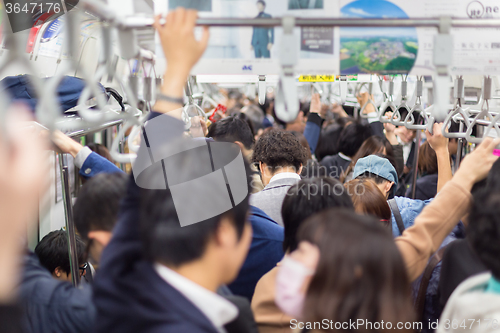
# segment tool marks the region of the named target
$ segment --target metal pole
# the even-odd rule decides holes
[[[459,138],[458,141],[457,150],[456,159],[454,167],[454,171],[455,173],[458,169],[461,162],[463,152],[464,138]],[[459,127],[459,133],[462,133],[463,131],[464,123],[462,122],[460,122]]]
[[[415,148],[416,150],[414,155],[413,168],[412,166],[413,172],[412,192],[412,197],[410,198],[414,199],[416,194],[416,186],[418,171],[418,165],[419,151],[421,140],[421,130],[417,130],[416,137],[416,141]]]
[[[78,260],[78,256],[76,248],[76,232],[74,224],[72,207],[72,203],[69,182],[69,172],[67,164],[64,157],[64,154],[60,153],[58,156],[59,158],[59,163],[61,171],[62,191],[62,195],[64,207],[65,215],[66,229],[68,237],[68,246],[70,265],[70,269],[72,276],[72,282],[75,287],[78,287],[80,283],[80,278]]]
[[[368,19],[352,18],[296,18],[295,25],[299,27],[323,27],[327,26],[334,27],[431,27],[440,28],[440,18],[410,18],[412,19],[398,18],[387,19],[381,18]],[[282,18],[199,18],[196,24],[200,26],[221,27],[277,27],[282,26]],[[132,29],[151,28],[154,22],[154,18],[150,17],[139,17],[131,16],[124,19],[113,19],[110,23],[122,29]],[[469,20],[465,19],[453,19],[451,24],[452,28],[468,27],[483,28],[500,27],[500,20],[496,19]],[[101,13],[91,13],[100,18]],[[163,19],[160,23],[164,23]]]

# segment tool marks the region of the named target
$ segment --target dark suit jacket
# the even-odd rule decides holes
[[[274,28],[253,28],[253,32],[251,44],[254,48],[263,47],[267,47],[268,43],[274,44]],[[257,17],[258,18],[271,18],[272,16],[268,14],[264,13],[260,13]]]
[[[262,276],[275,267],[278,262],[283,258],[284,254],[283,249],[284,231],[283,227],[279,226],[266,214],[258,208],[250,206],[250,214],[249,219],[252,225],[252,229],[253,233],[251,246],[249,252],[236,280],[228,286],[234,294],[246,297],[251,302],[256,285]]]

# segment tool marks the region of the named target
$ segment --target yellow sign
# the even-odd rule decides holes
[[[299,82],[334,82],[335,80],[335,75],[301,75],[299,78]]]

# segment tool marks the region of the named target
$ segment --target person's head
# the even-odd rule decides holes
[[[365,215],[371,215],[377,218],[381,221],[384,222],[383,225],[390,225],[391,215],[391,211],[385,196],[378,187],[375,182],[367,178],[357,178],[359,179],[354,179],[344,184],[348,194],[351,198],[356,212]]]
[[[289,189],[283,203],[281,211],[284,225],[284,237],[283,246],[284,252],[293,252],[297,247],[297,242],[296,237],[297,231],[303,222],[309,217],[319,212],[329,208],[342,207],[353,210],[353,204],[342,185],[338,180],[329,177],[319,178],[303,179]]]
[[[289,131],[296,131],[300,133],[303,133],[305,129],[307,119],[304,114],[304,111],[300,110],[295,120],[286,124],[286,130]]]
[[[46,235],[37,245],[34,252],[37,255],[42,266],[48,270],[54,278],[64,281],[72,281],[72,276],[70,264],[68,245],[68,235],[66,231],[62,230],[56,230],[58,231],[53,231]],[[77,234],[76,237],[76,247],[78,260],[77,264],[79,268],[80,276],[85,275],[85,244]]]
[[[112,238],[112,231],[116,223],[120,201],[125,196],[128,177],[123,173],[113,173],[111,174],[99,174],[87,181],[81,189],[73,208],[75,226],[81,237],[87,244],[90,258],[96,263],[100,262],[100,257],[103,250]]]
[[[476,253],[484,264],[491,272],[495,279],[500,280],[500,213],[500,193],[499,189],[486,186],[486,188],[476,192],[473,197],[473,204],[469,216],[469,224],[467,228],[467,238]]]
[[[421,145],[419,149],[418,164],[418,170],[421,175],[426,175],[437,174],[438,172],[437,157],[435,152],[430,145],[428,141],[427,141]]]
[[[395,133],[400,139],[404,144],[407,144],[412,143],[416,136],[416,130],[406,128],[405,126],[400,126],[395,129]]]
[[[338,125],[334,124],[324,129],[323,129],[320,135],[315,152],[316,157],[320,162],[325,156],[336,155],[338,152],[338,142],[340,134],[343,128]]]
[[[236,107],[240,110],[243,105],[244,97],[242,93],[240,91],[236,90],[232,90],[228,92],[228,98],[226,106],[228,110],[229,110]]]
[[[371,155],[366,157],[359,159],[356,164],[353,171],[353,179],[360,178],[367,178],[373,181],[385,196],[387,199],[393,186],[397,186],[398,180],[398,176],[394,167],[388,159],[375,155]]]
[[[256,6],[257,4],[257,8],[259,12],[259,13],[264,12],[266,5],[265,1],[261,0],[259,0],[258,2],[257,0]]]
[[[310,147],[308,142],[304,135],[302,133],[295,131],[291,131],[291,132],[299,141],[302,146],[306,149],[307,155],[307,160],[308,160],[312,159],[312,155],[310,151]]]
[[[371,128],[367,125],[362,125],[358,123],[351,123],[344,128],[341,132],[339,138],[338,147],[338,151],[344,154],[349,157],[353,157],[357,152],[365,140],[371,136]]]
[[[252,123],[252,126],[255,133],[259,131],[258,130],[262,128],[262,126],[265,115],[261,108],[259,106],[251,104],[246,106],[241,109],[241,113],[245,114]]]
[[[313,215],[300,228],[298,234],[298,248],[289,256],[295,265],[306,267],[312,274],[309,279],[305,278],[300,290],[306,290],[301,319],[308,322],[321,322],[324,317],[335,323],[363,320],[370,322],[391,322],[395,328],[397,322],[409,322],[413,320],[410,286],[404,262],[391,236],[383,226],[373,217],[359,215],[350,210],[334,208]],[[277,279],[277,295],[280,288],[280,272],[286,273],[284,262]],[[379,330],[361,327],[360,332],[374,332]]]
[[[247,220],[250,170],[246,161],[242,158],[241,170],[234,167],[239,150],[236,145],[222,142],[210,142],[210,158],[207,166],[207,146],[193,148],[192,141],[175,145],[177,151],[183,152],[163,160],[166,168],[176,175],[168,180],[167,189],[141,189],[141,201],[139,211],[139,231],[144,254],[148,261],[165,265],[181,274],[201,277],[196,282],[214,292],[221,284],[228,284],[236,277],[247,255],[252,236],[251,226]],[[143,182],[150,188],[165,181],[162,173],[152,169],[146,169]],[[230,191],[220,171],[223,166],[230,186]],[[238,176],[238,172],[245,172],[242,178]],[[214,172],[209,161],[213,162]]]
[[[393,152],[392,146],[389,141],[385,138],[378,136],[373,135],[366,139],[352,159],[352,160],[349,166],[344,172],[340,178],[341,182],[344,182],[347,176],[353,169],[359,159],[370,155],[380,153],[380,154],[392,156]]]
[[[262,180],[264,185],[268,184],[270,180],[275,174],[283,172],[293,172],[300,174],[303,166],[307,160],[307,151],[300,143],[298,139],[290,132],[276,129],[271,129],[263,134],[256,143],[253,154],[252,161],[258,164],[261,174]]]
[[[251,130],[248,124],[238,116],[230,116],[211,124],[208,129],[207,137],[212,137],[215,141],[230,142],[234,142],[239,146],[245,156],[251,155],[255,141]]]

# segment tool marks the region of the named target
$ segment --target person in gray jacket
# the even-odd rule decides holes
[[[270,58],[270,51],[274,43],[274,28],[268,28],[254,27],[253,30],[251,45],[251,49],[255,51],[255,58]],[[256,18],[271,18],[272,16],[264,12],[266,7],[266,3],[262,0],[257,1],[257,6],[259,13]]]
[[[281,213],[282,204],[289,188],[300,180],[300,175],[303,166],[307,161],[307,150],[303,147],[295,136],[290,132],[279,130],[271,130],[261,136],[255,145],[252,161],[258,166],[264,186],[263,190],[250,196],[250,205],[259,208],[280,225],[283,225]]]

